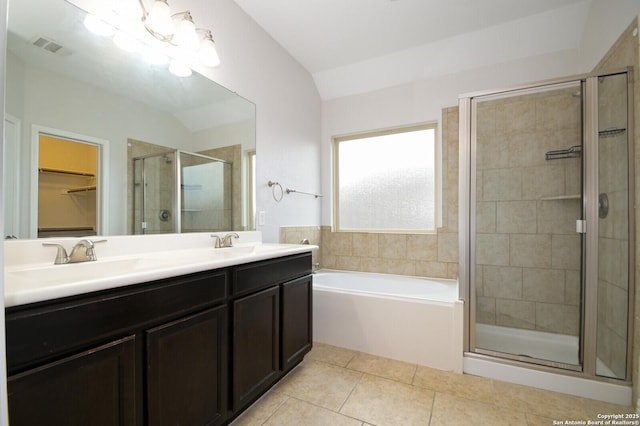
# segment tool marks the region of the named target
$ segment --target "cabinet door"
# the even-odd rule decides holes
[[[233,306],[233,361],[232,386],[233,410],[235,411],[250,403],[279,377],[279,287],[275,286],[268,289],[234,301]]]
[[[105,425],[135,425],[135,359],[134,336],[125,338],[10,377],[7,382],[10,424],[14,426],[53,425],[68,426]]]
[[[289,370],[303,359],[304,355],[309,352],[312,346],[312,276],[310,275],[282,284],[281,289],[281,331],[281,369],[285,372]]]
[[[147,331],[147,419],[149,425],[191,425],[195,426],[221,424],[227,417],[227,354],[228,350],[227,335],[227,306],[221,306],[152,329]]]

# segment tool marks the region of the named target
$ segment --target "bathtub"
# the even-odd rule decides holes
[[[395,275],[327,270],[318,270],[313,277],[313,302],[314,340],[320,342],[380,356],[449,371],[462,372],[463,360],[463,302],[458,299],[458,285],[456,280],[432,279]]]

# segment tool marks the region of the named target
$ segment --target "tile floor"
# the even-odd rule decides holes
[[[294,370],[237,419],[233,422],[232,426],[261,425],[320,425],[324,426],[345,425],[361,426],[380,425],[551,425],[574,420],[598,420],[597,414],[635,413],[632,407],[615,405],[470,375],[462,375],[375,356],[329,345],[314,343],[314,348]]]

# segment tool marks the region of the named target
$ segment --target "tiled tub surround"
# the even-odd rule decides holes
[[[432,234],[405,234],[365,232],[333,232],[330,226],[322,226],[319,241],[310,243],[320,245],[319,263],[322,268],[342,270],[454,279],[458,276],[458,123],[458,107],[443,108],[441,127],[442,131],[442,188],[441,211],[442,225]],[[281,242],[294,242],[285,240],[281,238]]]
[[[581,192],[580,157],[546,161],[545,152],[581,144],[581,101],[575,94],[579,87],[530,94],[484,102],[478,105],[476,196],[476,270],[477,322],[487,324],[571,335],[578,335],[580,323],[580,237],[575,231],[575,220],[581,217]],[[556,199],[564,196],[577,198]]]
[[[554,420],[598,420],[598,414],[613,413],[634,413],[633,407],[612,404],[465,374],[460,374],[437,370],[415,364],[402,362],[314,342],[314,347],[301,364],[279,384],[266,394],[232,424],[236,426],[257,425],[406,425],[434,426],[445,425],[552,425]]]

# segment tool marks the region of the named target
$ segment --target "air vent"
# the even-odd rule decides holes
[[[61,44],[46,37],[41,36],[37,36],[32,40],[31,44],[37,47],[57,55],[61,55],[65,56],[71,53],[68,49],[64,48]]]

